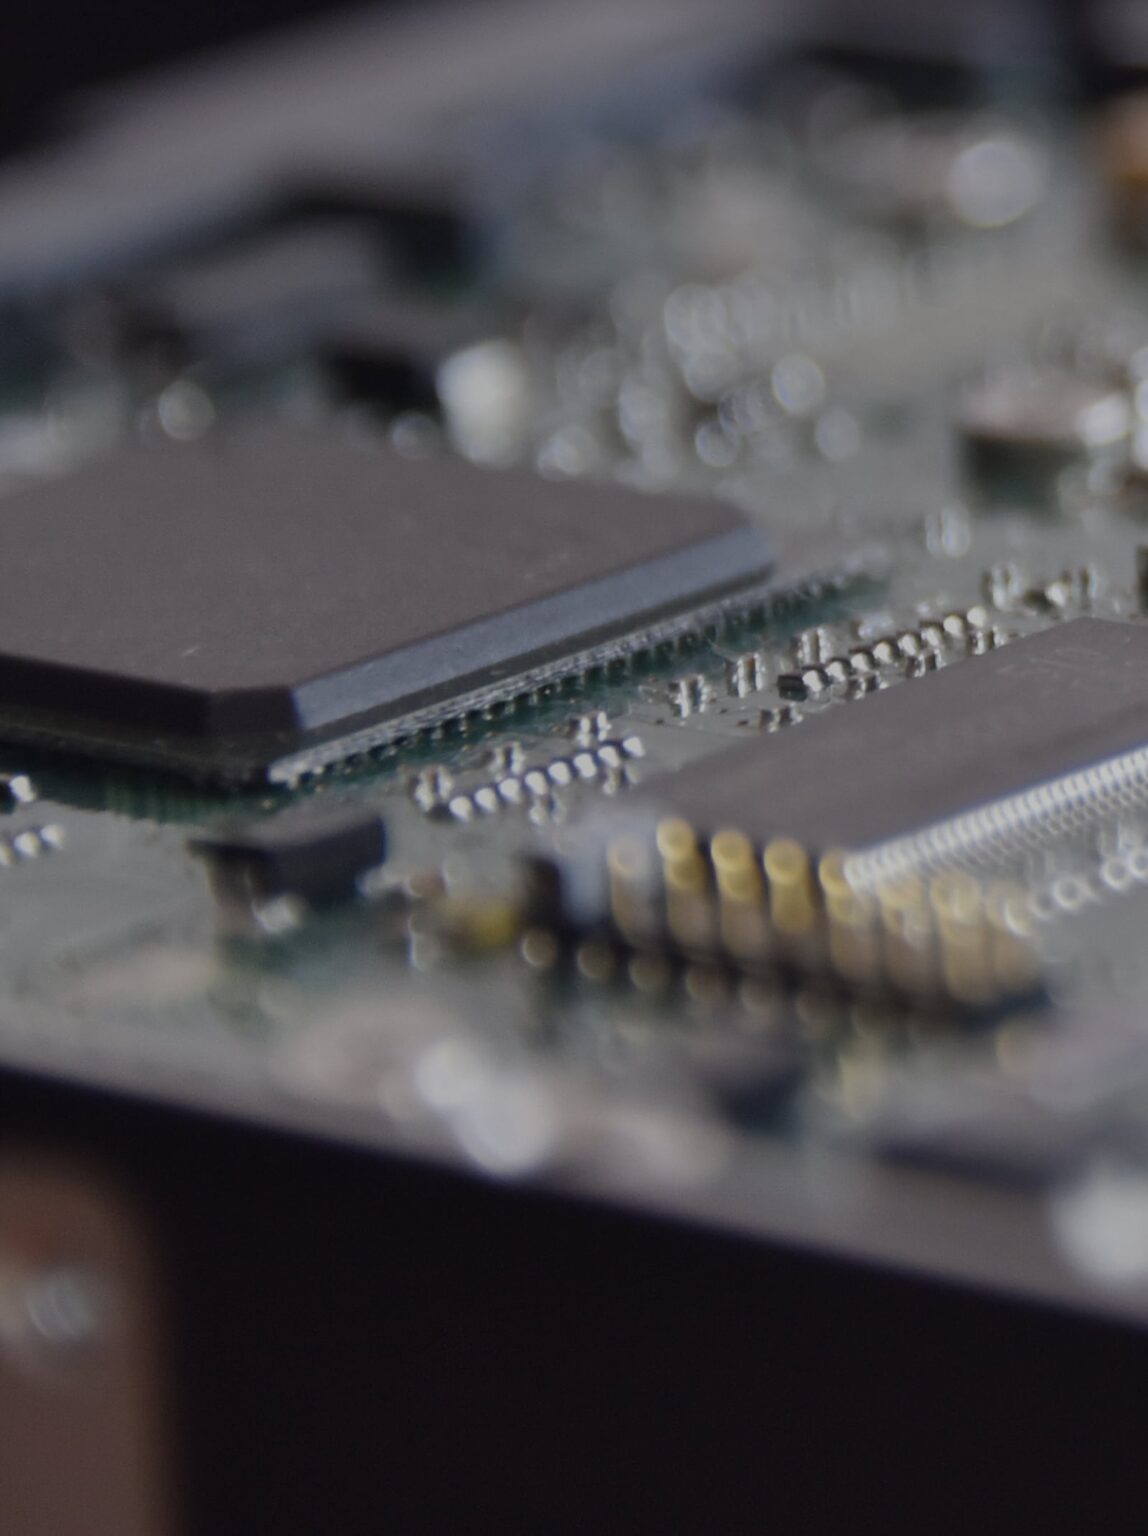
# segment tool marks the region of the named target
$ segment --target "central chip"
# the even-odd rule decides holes
[[[0,612],[0,736],[230,780],[284,778],[580,664],[647,641],[667,621],[759,583],[771,564],[764,536],[732,508],[717,501],[655,496],[615,486],[549,482],[529,474],[481,470],[455,459],[410,460],[382,446],[358,445],[329,429],[262,424],[177,446],[133,446],[61,480],[40,483],[3,498],[0,550],[6,581]]]

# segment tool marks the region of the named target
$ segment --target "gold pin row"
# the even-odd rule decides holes
[[[771,840],[760,853],[743,833],[726,829],[704,841],[685,820],[669,817],[658,824],[652,846],[634,834],[616,841],[609,850],[611,918],[617,934],[639,950],[666,944],[686,956],[718,958],[749,968],[777,963],[805,973],[827,972],[853,987],[917,996],[944,997],[968,1006],[987,1006],[1031,990],[1038,980],[1023,892],[1009,885],[984,883],[962,871],[946,871],[927,880],[912,876],[862,893],[848,879],[846,855],[831,851],[816,861],[800,843],[782,838]]]
[[[883,965],[891,986],[905,993],[938,992],[968,1006],[986,1006],[1031,991],[1038,983],[1038,969],[1023,890],[1003,882],[984,884],[966,871],[942,871],[927,882],[915,876],[880,886],[868,899],[855,899],[850,931]]]

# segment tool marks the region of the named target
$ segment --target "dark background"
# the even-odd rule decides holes
[[[73,92],[118,77],[193,55],[292,21],[345,14],[367,8],[367,0],[190,0],[183,4],[151,0],[9,0],[4,6],[3,46],[0,50],[0,155],[52,131],[61,101]],[[958,8],[943,0],[806,0],[796,11],[806,23],[814,17],[843,26],[855,44],[880,50],[890,45],[943,53],[956,44],[960,52],[980,56],[1035,48],[1056,60],[1063,85],[1092,95],[1101,76],[1107,88],[1139,74],[1148,57],[1148,0],[967,0]],[[371,0],[371,9],[426,6],[435,0]],[[536,4],[573,3],[577,0],[536,0]],[[770,10],[771,0],[760,0],[763,11]],[[471,8],[482,0],[465,0]]]
[[[187,3],[166,3],[160,0],[19,0],[4,6],[4,43],[0,53],[0,152],[8,151],[51,129],[55,108],[68,93],[106,80],[247,36],[274,24],[321,15],[338,16],[362,7],[330,0],[191,0]],[[375,8],[381,3],[397,4],[400,0],[374,0]]]

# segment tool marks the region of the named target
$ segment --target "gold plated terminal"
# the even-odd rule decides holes
[[[628,943],[640,946],[653,940],[660,929],[660,915],[656,893],[657,888],[652,851],[642,839],[627,836],[617,839],[610,844],[607,855],[612,920],[618,932]]]
[[[934,989],[939,979],[935,962],[934,925],[922,882],[915,876],[880,886],[877,895],[884,945],[884,967],[890,983],[898,991],[915,995],[925,994]]]
[[[946,990],[959,1001],[975,1005],[989,1003],[997,992],[990,955],[981,887],[973,876],[963,871],[946,871],[934,877],[929,886],[929,898],[936,925],[941,975]]]
[[[806,848],[791,838],[774,838],[761,853],[744,831],[723,827],[703,842],[688,820],[671,816],[660,821],[652,838],[626,833],[610,844],[606,854],[612,932],[630,952],[628,960],[610,945],[582,946],[574,958],[581,973],[601,979],[623,963],[633,986],[653,992],[665,985],[675,966],[713,975],[742,972],[742,984],[756,978],[797,997],[808,987],[838,1005],[844,996],[860,1006],[952,1003],[958,1011],[983,1010],[1031,993],[1040,983],[1027,896],[1020,886],[998,882],[987,886],[965,870],[943,869],[928,880],[914,874],[870,888],[856,885],[849,875],[853,855],[831,849],[814,862]]]
[[[719,897],[719,931],[723,949],[736,959],[747,961],[763,959],[769,951],[769,928],[764,900],[764,883],[754,849],[748,838],[735,830],[723,830],[714,835],[710,843],[710,858],[713,866]]]
[[[993,973],[999,987],[1008,995],[1017,996],[1033,990],[1039,979],[1038,956],[1032,942],[1032,922],[1024,889],[1015,883],[995,882],[986,890],[984,904]]]
[[[764,852],[763,865],[769,889],[770,912],[773,925],[782,936],[798,939],[812,931],[816,918],[811,866],[808,854],[800,844],[790,839],[775,839],[768,844]]]
[[[709,892],[709,871],[699,849],[697,836],[692,827],[681,818],[668,818],[657,824],[656,845],[662,860],[662,876],[665,895],[666,924],[673,939],[686,951],[713,949],[715,941],[715,908]]]
[[[880,979],[881,953],[876,907],[873,900],[856,892],[845,875],[846,855],[838,850],[823,855],[818,867],[818,877],[826,916],[830,962],[836,973],[849,982],[874,984]]]

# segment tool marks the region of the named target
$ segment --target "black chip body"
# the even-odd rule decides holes
[[[0,545],[7,590],[0,608],[0,737],[182,771],[218,781],[282,780],[549,675],[680,615],[760,583],[770,568],[769,548],[761,531],[724,503],[478,469],[453,459],[409,460],[380,445],[356,443],[334,428],[253,423],[182,445],[128,447],[67,477],[30,485],[3,498]]]
[[[792,837],[813,849],[865,850],[1148,746],[1148,625],[1082,618],[1015,641],[1002,648],[852,702],[835,705],[791,728],[697,763],[650,786],[650,794],[705,833],[732,826],[761,844],[773,836]]]
[[[438,368],[455,353],[500,334],[500,316],[467,305],[376,301],[368,315],[331,333],[316,350],[325,374],[340,397],[374,406],[385,412],[412,410],[435,415],[440,407],[437,385]]]
[[[191,840],[191,849],[207,861],[223,893],[241,892],[254,901],[263,901],[286,895],[300,896],[313,906],[324,906],[348,899],[356,893],[359,877],[383,864],[387,848],[385,827],[380,817],[371,811],[315,813],[309,806],[301,813],[287,813],[267,820],[234,826]]]

